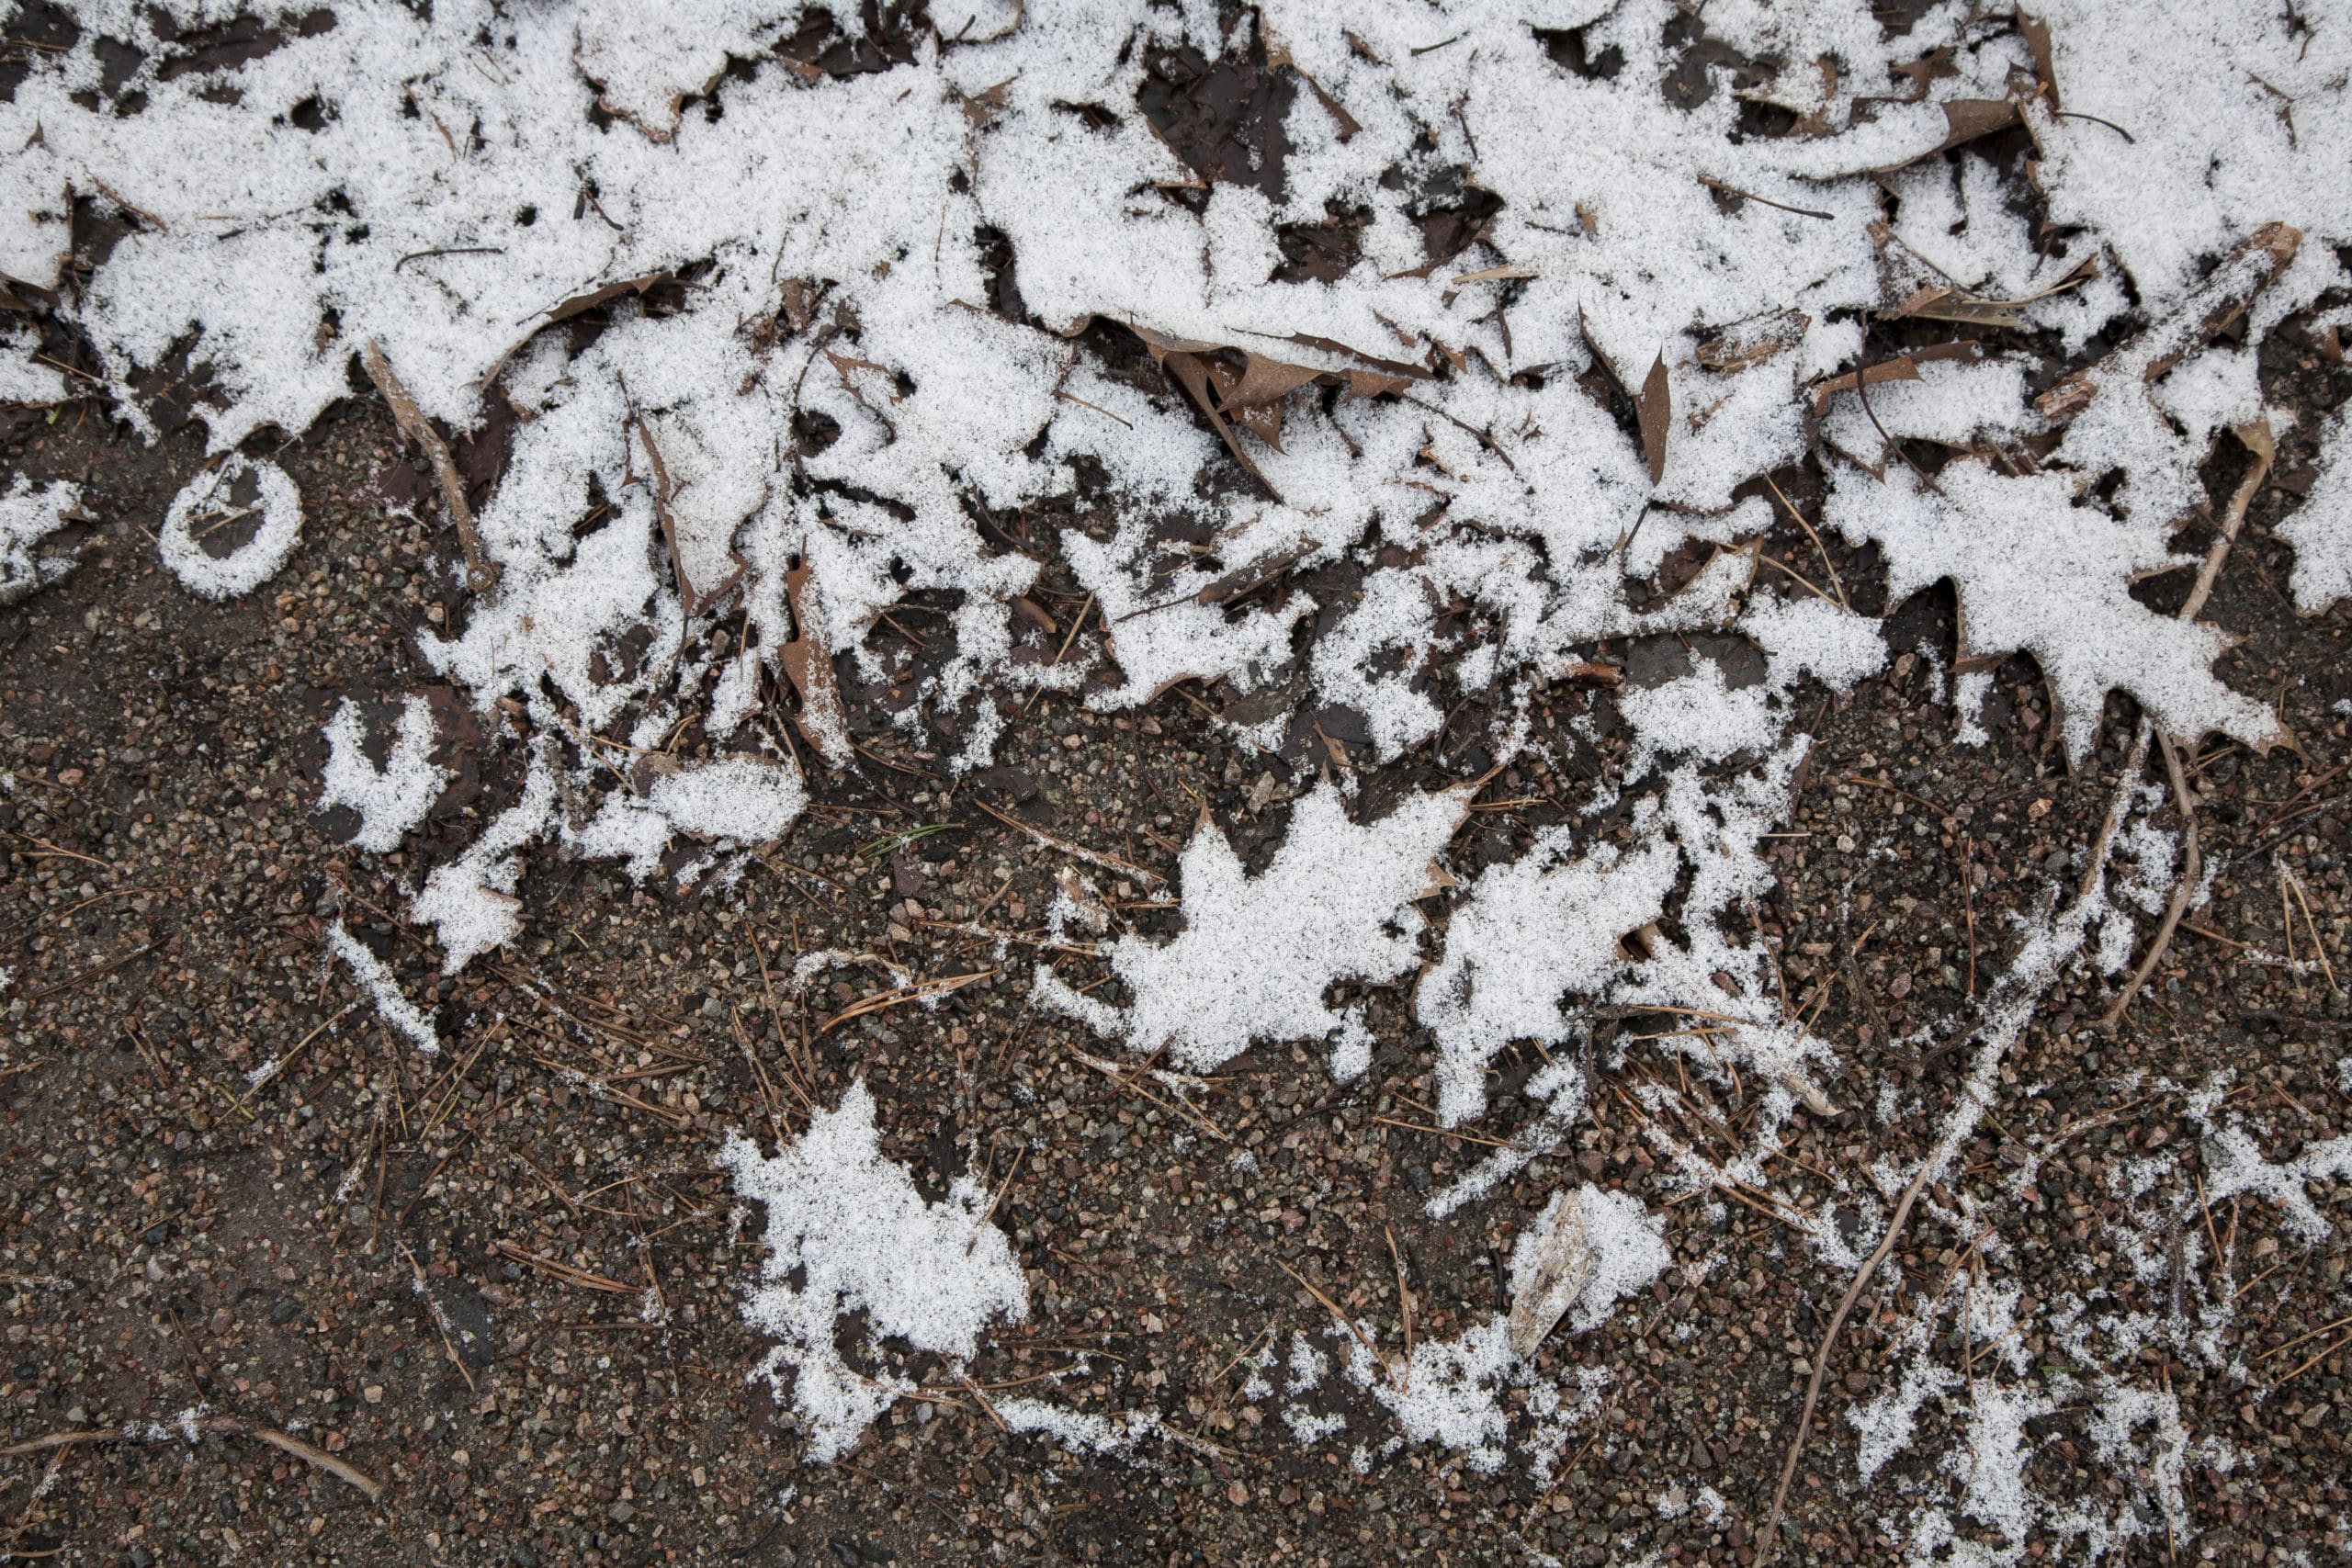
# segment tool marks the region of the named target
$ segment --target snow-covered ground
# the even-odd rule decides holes
[[[345,398],[386,399],[424,449],[477,427],[492,399],[519,415],[511,458],[442,568],[467,613],[422,640],[512,747],[522,782],[471,848],[411,888],[453,972],[529,925],[520,852],[535,842],[624,862],[640,880],[682,834],[723,879],[731,858],[790,833],[808,797],[803,767],[854,762],[831,661],[906,592],[952,589],[953,652],[906,721],[932,716],[957,738],[956,773],[987,765],[1006,714],[1043,687],[1136,707],[1188,677],[1281,694],[1254,737],[1278,746],[1293,705],[1353,710],[1381,761],[1437,737],[1450,710],[1481,693],[1498,756],[1551,746],[1531,713],[1604,641],[1658,632],[1735,633],[1761,651],[1761,681],[1735,681],[1716,660],[1619,703],[1635,761],[1586,817],[1634,794],[1631,845],[1601,844],[1574,822],[1458,888],[1442,942],[1419,907],[1468,807],[1467,790],[1426,792],[1362,820],[1346,768],[1302,799],[1275,857],[1252,876],[1205,821],[1182,856],[1184,931],[1107,949],[1126,1002],[1097,1000],[1048,971],[1035,1002],[1081,1019],[1108,1043],[1209,1073],[1256,1041],[1326,1042],[1341,1077],[1368,1061],[1363,1023],[1326,1001],[1335,981],[1389,982],[1423,969],[1413,1002],[1440,1048],[1440,1116],[1449,1128],[1487,1114],[1484,1066],[1507,1044],[1588,1040],[1596,1008],[1701,1021],[1645,1045],[1694,1077],[1772,1086],[1730,1159],[1658,1139],[1710,1195],[1764,1164],[1800,1110],[1824,1107],[1841,1059],[1776,985],[1773,955],[1743,909],[1770,886],[1762,837],[1783,823],[1807,751],[1799,681],[1835,692],[1890,656],[1826,553],[1820,580],[1761,576],[1753,543],[1786,503],[1758,479],[1812,458],[1824,500],[1799,521],[1876,545],[1890,601],[1949,581],[1962,618],[1955,671],[1963,739],[1990,658],[2029,651],[2040,662],[2070,760],[2087,757],[2112,692],[2144,714],[2130,753],[2211,733],[2267,748],[2278,723],[2213,673],[2228,628],[2149,608],[2132,589],[2209,563],[2174,548],[2218,442],[2264,460],[2287,420],[2256,375],[2262,342],[2286,320],[2326,334],[2351,316],[2352,6],[2057,0],[2043,16],[1944,0],[1884,26],[1865,0],[1270,1],[1254,11],[1121,0],[942,0],[929,25],[871,39],[855,11],[831,18],[845,74],[792,54],[797,9],[723,1],[252,6],[269,47],[210,62],[187,43],[224,4],[89,4],[72,46],[34,53],[0,110],[0,273],[52,300],[93,351],[119,416],[150,429],[136,385],[167,364],[209,367],[215,461],[154,521],[163,558],[193,593],[246,594],[298,546],[302,506],[249,437],[300,431]],[[2070,1562],[2187,1529],[2183,1486],[2229,1457],[2133,1359],[2144,1344],[2224,1366],[2231,1306],[2196,1227],[2174,1235],[2195,1284],[2172,1320],[2118,1323],[2082,1299],[2025,1304],[1997,1237],[1982,1249],[1988,1282],[1922,1300],[1900,1386],[1855,1411],[1860,1480],[1906,1446],[1920,1403],[1966,1385],[1973,1415],[1942,1485],[1904,1501],[1922,1558],[2021,1561],[2031,1535]],[[832,1325],[861,1310],[876,1333],[967,1358],[994,1324],[1030,1312],[983,1192],[927,1202],[876,1147],[862,1087],[763,1160],[747,1144],[728,1155],[744,1195],[768,1204],[768,1279],[750,1300],[831,1455],[901,1392],[842,1363]],[[1596,1391],[1537,1373],[1527,1313],[1584,1333],[1668,1268],[1661,1215],[1589,1186],[1521,1217],[1513,1312],[1388,1365],[1342,1326],[1254,1362],[1295,1393],[1334,1362],[1393,1418],[1349,1432],[1298,1405],[1299,1438],[1362,1453],[1409,1442],[1549,1473]],[[2150,818],[2165,805],[2130,776],[2064,886],[2052,884],[2010,970],[1940,1043],[1966,1054],[1926,1164],[1884,1170],[1805,1243],[1844,1270],[1939,1179],[2054,977],[2077,964],[2123,970],[2188,863]],[[396,849],[442,788],[422,699],[370,762],[356,709],[338,713],[327,796],[361,818],[361,848]],[[1037,580],[990,518],[1050,502],[1100,511],[1056,542],[1095,609],[1050,660],[1019,657],[1018,600]],[[2300,515],[2292,592],[2305,613],[2352,592],[2352,469],[2340,415]],[[1529,1087],[1549,1107],[1534,1129],[1428,1200],[1450,1222],[1575,1128],[1588,1091],[1572,1049]],[[2099,1461],[2125,1489],[2052,1496],[2025,1477],[2026,1422],[2064,1404],[2097,1404]],[[1154,96],[1170,60],[1249,62],[1261,95],[1221,150]],[[0,496],[0,601],[38,591],[71,563],[41,552],[78,500],[72,485]],[[2272,1164],[2214,1107],[2235,1189],[2322,1224],[2302,1199],[2347,1157],[2332,1145]],[[1121,1452],[1160,1436],[1051,1405],[1050,1388],[1000,1407],[1023,1428]],[[1248,595],[1277,572],[1350,563],[1361,591],[1344,606]],[[0,336],[0,398],[53,402],[65,394],[28,334]],[[622,770],[691,717],[732,751],[695,767]],[[86,276],[67,271],[78,199],[129,231]],[[338,942],[388,1018],[431,1041],[397,984],[355,941]],[[2018,1345],[2018,1314],[2071,1336],[2074,1371],[2034,1364]],[[260,523],[226,556],[204,536],[249,477]],[[1131,373],[1080,335],[1096,322],[1159,366]],[[2172,1223],[2177,1169],[2150,1170],[2151,1227]],[[779,702],[815,761],[751,720]],[[1299,235],[1348,236],[1336,263],[1306,267]],[[1696,17],[1729,63],[1692,75]]]

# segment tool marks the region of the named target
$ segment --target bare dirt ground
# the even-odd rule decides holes
[[[1229,1066],[1197,1114],[1088,1065],[1083,1031],[1025,1005],[1036,947],[968,936],[959,925],[1036,938],[1068,840],[1136,868],[1106,880],[1134,930],[1170,931],[1162,879],[1204,809],[1260,864],[1313,772],[1364,763],[1346,733],[1284,759],[1238,749],[1206,721],[1229,697],[1189,684],[1115,719],[1050,694],[1021,712],[989,773],[951,785],[863,692],[861,768],[809,778],[819,805],[733,888],[679,902],[548,852],[528,868],[526,942],[449,980],[401,916],[401,882],[469,839],[516,771],[462,739],[444,750],[461,778],[401,853],[356,856],[316,809],[322,717],[343,695],[394,697],[420,682],[410,629],[463,611],[422,591],[443,531],[386,509],[413,478],[377,405],[357,400],[280,454],[309,503],[305,543],[282,574],[242,603],[199,604],[156,567],[151,529],[202,451],[188,427],[150,450],[72,405],[8,436],[9,469],[85,481],[94,519],[75,576],[0,616],[0,963],[19,969],[0,1040],[1,1441],[198,1412],[295,1435],[382,1488],[374,1498],[304,1458],[221,1428],[26,1453],[0,1470],[0,1550],[63,1562],[1748,1562],[1841,1274],[1822,1266],[1752,1197],[1703,1222],[1656,1163],[1603,1042],[1589,1126],[1493,1211],[1524,1214],[1569,1172],[1665,1208],[1681,1258],[1717,1258],[1704,1292],[1675,1271],[1598,1331],[1545,1350],[1616,1372],[1603,1409],[1549,1489],[1413,1447],[1358,1475],[1339,1452],[1303,1449],[1240,1390],[1252,1346],[1329,1323],[1286,1268],[1395,1341],[1445,1334],[1502,1304],[1503,1233],[1425,1223],[1421,1195],[1510,1134],[1504,1115],[1461,1137],[1432,1131],[1431,1052],[1397,987],[1364,997],[1379,1043],[1371,1075],[1341,1088],[1303,1049],[1261,1047]],[[2273,698],[2301,752],[2212,744],[2188,761],[2215,887],[2112,1036],[2090,1028],[2108,998],[2087,986],[2046,998],[1967,1157],[1963,1189],[2039,1156],[2039,1179],[2002,1223],[2037,1293],[2073,1289],[2079,1257],[2100,1264],[2118,1165],[2188,1141],[2183,1089],[2233,1068],[2230,1104],[2290,1150],[2352,1127],[2341,1073],[2352,1017],[2341,987],[2265,956],[2322,949],[2345,978],[2352,614],[2297,619],[2267,523],[2310,471],[2291,437],[2221,581],[2213,615],[2250,635],[2222,673]],[[1807,705],[1819,742],[1758,919],[1785,976],[1858,1063],[1831,1117],[1801,1112],[1784,1194],[1819,1200],[1832,1174],[1916,1156],[1930,1128],[1878,1125],[1860,1099],[1879,1076],[1952,1093],[1962,1064],[1890,1043],[1984,987],[2015,940],[2005,918],[2094,836],[2135,716],[2116,698],[2094,759],[2069,776],[2030,660],[1999,671],[1984,748],[1956,747],[1936,666],[1953,643],[1949,601],[1882,605],[1871,554],[1830,550],[1857,609],[1889,610],[1890,674]],[[711,1162],[725,1128],[794,1131],[803,1080],[829,1103],[862,1077],[880,1103],[885,1151],[938,1183],[979,1169],[1032,1282],[1034,1314],[953,1382],[917,1358],[901,1370],[927,1383],[835,1466],[804,1466],[793,1418],[745,1376],[763,1348],[738,1316],[759,1235]],[[2217,1204],[2201,1217],[2249,1263],[2234,1325],[2252,1388],[2177,1363],[2152,1368],[2242,1460],[2227,1476],[2191,1472],[2194,1544],[2143,1543],[2135,1561],[2341,1561],[2346,1498],[2345,1348],[2322,1314],[2345,1270],[2345,1189],[2317,1186],[2333,1237],[2308,1247],[2263,1202]],[[1871,1292],[1844,1331],[1792,1496],[1790,1562],[1885,1562],[1906,1472],[1933,1463],[1939,1426],[1863,1489],[1840,1411],[1886,1372],[1894,1302]],[[1001,1429],[989,1396],[1069,1366],[1083,1351],[1092,1375],[1057,1393],[1080,1410],[1154,1410],[1195,1441],[1136,1461],[1092,1460]],[[1565,770],[1519,764],[1491,778],[1452,852],[1457,875],[1515,854],[1623,761],[1579,742]],[[797,953],[824,946],[878,952],[928,980],[977,973],[933,1011],[894,1004],[872,971],[794,1000],[771,982]],[[322,944],[338,915],[436,1012],[437,1057],[393,1038]],[[1488,772],[1476,718],[1363,783],[1366,817],[1404,789]],[[1962,1194],[1936,1189],[1896,1246],[1913,1292],[1969,1263],[1952,1244]],[[2102,1485],[2079,1414],[2041,1416],[2034,1461]],[[2331,406],[2352,377],[2278,346],[2271,395]],[[1638,683],[1681,667],[1670,640],[1593,650]],[[919,665],[943,634],[915,603],[876,634]],[[1660,1517],[1657,1490],[1678,1475],[1712,1484],[1729,1510]],[[1691,1139],[1755,1113],[1747,1095],[1693,1097]],[[1611,704],[1606,687],[1562,685],[1543,722]],[[1040,604],[1065,628],[1084,602],[1052,575]],[[1813,544],[1784,523],[1770,553],[1809,570]],[[1498,1063],[1500,1104],[1536,1065],[1532,1052]],[[1096,958],[1046,953],[1076,985],[1108,974]],[[2298,877],[2312,919],[2282,903],[2280,865]]]

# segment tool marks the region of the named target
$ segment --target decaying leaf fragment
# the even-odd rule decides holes
[[[1786,308],[1727,325],[1698,345],[1694,355],[1700,366],[1719,375],[1736,374],[1766,362],[1800,343],[1812,324],[1810,316],[1800,310]]]
[[[1580,1195],[1563,1192],[1549,1205],[1520,1247],[1532,1249],[1532,1268],[1523,1278],[1514,1269],[1515,1292],[1509,1316],[1508,1337],[1513,1354],[1523,1360],[1532,1359],[1545,1338],[1582,1292],[1594,1269],[1594,1256],[1586,1237]]]
[[[805,563],[786,572],[786,595],[797,636],[778,650],[779,664],[802,699],[800,711],[793,716],[799,732],[830,765],[847,766],[854,753],[825,633],[820,600],[813,581],[813,570]]]

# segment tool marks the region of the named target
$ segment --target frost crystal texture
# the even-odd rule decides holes
[[[861,1082],[853,1085],[835,1110],[815,1111],[806,1133],[769,1158],[741,1135],[731,1137],[718,1156],[742,1198],[766,1206],[768,1249],[761,1284],[744,1303],[747,1321],[778,1341],[756,1373],[791,1402],[811,1430],[809,1456],[829,1462],[911,1386],[881,1371],[854,1371],[836,1344],[837,1323],[844,1314],[863,1314],[869,1358],[886,1337],[961,1360],[975,1355],[980,1333],[991,1321],[1022,1322],[1028,1312],[1027,1285],[1004,1235],[986,1222],[987,1192],[968,1178],[958,1179],[942,1202],[925,1202],[905,1168],[880,1156],[872,1097]]]

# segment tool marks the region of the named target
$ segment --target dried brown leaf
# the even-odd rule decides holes
[[[2062,107],[2059,89],[2054,72],[2052,34],[2047,20],[2030,15],[2021,9],[2017,12],[2018,26],[2024,38],[2038,77],[2052,110]]]
[[[1673,412],[1669,375],[1661,353],[1648,372],[1636,405],[1637,421],[1649,476],[1654,485],[1662,481],[1668,457],[1668,435]]]
[[[854,753],[826,638],[821,604],[813,581],[813,570],[805,564],[786,572],[786,588],[797,636],[778,649],[779,664],[802,699],[800,710],[794,717],[800,733],[828,763],[837,768],[848,765]]]

